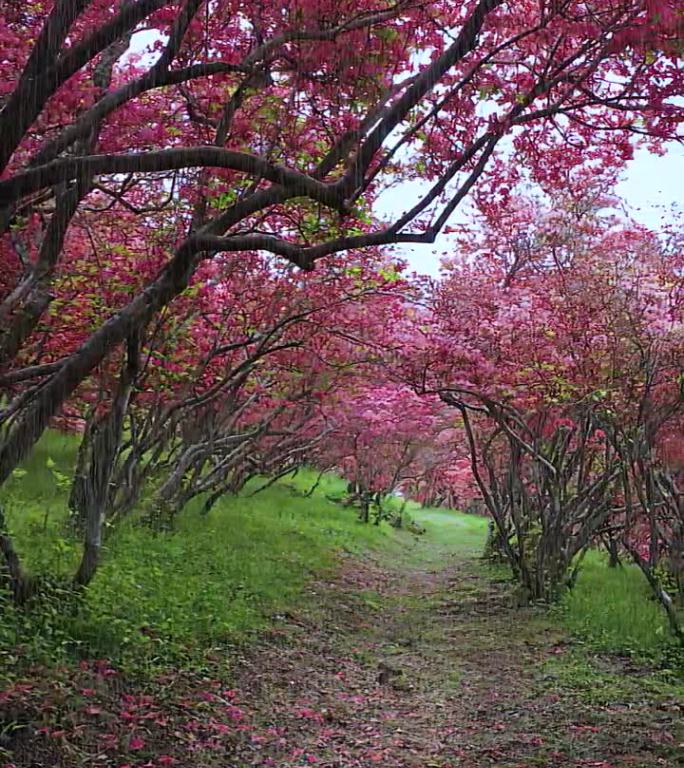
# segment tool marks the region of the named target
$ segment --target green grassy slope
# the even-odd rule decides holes
[[[63,593],[78,560],[79,546],[66,524],[70,470],[76,456],[77,438],[51,431],[39,444],[30,459],[0,493],[11,532],[30,572],[57,576],[31,610],[18,612],[6,600],[2,601],[3,620],[0,626],[0,661],[58,661],[76,657],[107,658],[115,662],[157,668],[170,664],[197,663],[228,643],[243,642],[297,604],[309,579],[332,570],[340,552],[362,553],[371,549],[412,568],[439,568],[456,559],[475,558],[483,548],[487,520],[442,509],[422,509],[409,502],[406,512],[427,530],[418,537],[388,527],[359,524],[355,511],[331,501],[344,495],[345,481],[325,475],[313,494],[305,495],[318,476],[304,470],[252,496],[256,483],[238,498],[224,497],[207,516],[201,513],[199,504],[192,504],[179,516],[174,532],[159,534],[141,525],[135,515],[109,530],[103,566],[82,600]],[[627,652],[646,658],[658,658],[670,644],[664,616],[635,568],[608,569],[602,557],[588,555],[576,588],[564,598],[557,611],[560,623],[599,650]]]
[[[313,472],[300,472],[251,497],[255,484],[240,497],[224,497],[207,516],[201,512],[201,504],[192,504],[178,517],[174,532],[159,534],[140,524],[135,515],[108,531],[104,563],[82,601],[66,596],[64,590],[79,556],[79,544],[67,526],[68,470],[75,457],[75,438],[50,432],[27,463],[1,493],[11,534],[28,570],[34,574],[55,574],[54,584],[26,611],[16,611],[5,599],[0,641],[4,654],[11,662],[16,645],[28,660],[54,661],[75,656],[102,657],[121,663],[156,666],[199,659],[223,644],[242,641],[268,624],[271,617],[294,606],[308,580],[334,566],[338,552],[379,548],[398,535],[387,526],[376,527],[357,523],[355,512],[332,502],[326,495],[343,492],[344,484],[340,479],[326,476],[310,498],[303,494],[317,479]]]
[[[596,650],[628,654],[646,661],[658,661],[672,646],[672,639],[664,611],[655,599],[643,576],[635,565],[625,563],[623,567],[609,568],[605,557],[595,552],[589,552],[583,564],[575,588],[564,596],[557,610],[562,624],[576,636],[581,638]]]

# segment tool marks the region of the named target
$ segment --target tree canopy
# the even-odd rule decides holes
[[[0,483],[8,479],[50,425],[83,433],[69,504],[85,540],[76,582],[87,585],[97,569],[105,522],[143,503],[155,525],[170,525],[190,499],[200,496],[207,508],[258,476],[266,483],[305,464],[343,472],[366,510],[397,491],[421,500],[487,508],[496,523],[498,546],[532,596],[550,598],[572,577],[573,562],[594,541],[619,539],[646,574],[676,624],[653,569],[684,537],[682,482],[683,253],[680,223],[656,233],[610,212],[613,186],[637,146],[657,152],[681,138],[684,18],[677,0],[335,0],[249,1],[59,0],[3,4],[0,15],[3,75],[0,98]],[[437,284],[411,275],[393,245],[430,243],[450,231],[454,249]],[[389,217],[378,213],[384,195],[418,187],[422,191]],[[19,597],[26,587],[10,538],[1,544]],[[456,223],[454,212],[467,205],[467,225]]]

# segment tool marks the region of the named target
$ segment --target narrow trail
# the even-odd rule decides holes
[[[430,768],[666,768],[681,765],[683,703],[659,677],[618,657],[590,655],[567,636],[546,612],[514,607],[509,585],[485,569],[477,558],[482,546],[482,520],[436,511],[425,513],[426,535],[389,537],[388,551],[363,556],[349,554],[328,578],[312,582],[293,613],[274,616],[272,629],[255,647],[238,646],[228,658],[222,647],[204,669],[174,670],[141,685],[95,665],[63,670],[16,688],[14,699],[5,697],[6,722],[26,725],[0,740],[0,766],[23,768],[160,768],[167,765],[177,768]],[[2,763],[8,747],[13,751],[11,761]]]
[[[243,665],[237,687],[250,693],[251,716],[268,737],[235,745],[235,766],[358,768],[377,765],[410,768],[445,768],[485,766],[593,766],[597,768],[675,766],[681,708],[678,703],[645,695],[637,675],[632,679],[620,670],[624,683],[613,690],[593,690],[598,683],[574,657],[571,643],[542,613],[513,607],[505,585],[488,580],[472,551],[435,551],[418,543],[416,556],[406,559],[360,560],[351,557],[334,580],[311,586],[310,611],[279,617],[279,626],[259,653]]]

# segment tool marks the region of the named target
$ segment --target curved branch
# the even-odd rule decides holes
[[[151,13],[166,4],[166,0],[142,0],[135,4],[125,6],[115,18],[101,27],[89,38],[73,47],[59,59],[55,59],[72,23],[88,4],[90,0],[64,0],[57,4],[42,31],[37,43],[17,85],[0,115],[0,170],[4,169],[29,127],[40,113],[47,101],[63,83],[95,56],[130,30]]]
[[[84,176],[124,173],[154,173],[193,167],[215,167],[233,170],[266,180],[334,208],[340,208],[341,195],[338,184],[332,185],[322,183],[305,174],[268,161],[251,154],[210,146],[195,146],[191,147],[124,154],[96,155],[63,158],[16,174],[11,178],[0,182],[0,206],[11,204],[25,195],[46,187],[80,178]]]
[[[422,72],[388,111],[362,144],[354,164],[346,176],[346,190],[350,195],[359,186],[374,157],[394,128],[401,123],[426,94],[430,92],[446,73],[450,69],[476,47],[479,34],[489,13],[504,3],[504,0],[481,0],[463,26],[455,42],[450,46]]]

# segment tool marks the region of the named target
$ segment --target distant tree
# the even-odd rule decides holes
[[[678,555],[684,522],[680,470],[672,436],[681,429],[684,406],[681,387],[684,353],[681,254],[641,227],[577,209],[565,200],[550,211],[528,203],[513,207],[510,216],[497,219],[469,244],[463,241],[463,261],[456,261],[438,289],[431,321],[420,354],[409,353],[406,364],[419,388],[438,394],[460,414],[470,449],[472,473],[499,531],[500,544],[530,598],[552,598],[572,579],[576,558],[605,532],[620,538],[655,588],[660,559]],[[655,589],[678,632],[667,594]],[[525,222],[523,244],[516,234]]]

